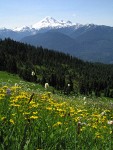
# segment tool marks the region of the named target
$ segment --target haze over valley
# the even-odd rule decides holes
[[[99,62],[108,63],[113,63],[113,27],[102,25],[88,24],[84,25],[77,23],[73,23],[70,21],[62,21],[64,20],[59,21],[52,17],[48,16],[46,17],[40,21],[30,26],[25,26],[12,29],[1,28],[0,31],[0,38],[2,39],[6,38],[10,38],[14,40],[19,41],[30,44],[36,46],[40,46],[54,50],[63,52],[87,61]]]

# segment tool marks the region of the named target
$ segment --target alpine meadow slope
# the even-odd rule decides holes
[[[113,101],[105,98],[90,97],[88,98],[81,96],[66,96],[58,94],[53,94],[50,89],[46,90],[37,84],[33,83],[29,83],[19,79],[17,76],[4,72],[0,72],[0,77],[1,81],[0,86],[0,137],[1,139],[0,150],[35,150],[61,150],[75,150],[73,149],[82,150],[80,149],[87,150],[91,149],[95,150],[99,149],[106,150],[112,150],[113,148],[112,132],[113,118]]]

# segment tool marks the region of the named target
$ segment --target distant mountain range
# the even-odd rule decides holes
[[[64,53],[68,53],[72,55],[80,58],[87,61],[99,62],[108,63],[113,63],[113,27],[102,25],[86,24],[88,25],[74,24],[70,21],[64,22],[66,21],[58,21],[55,19],[51,17],[47,17],[35,24],[30,26],[26,26],[19,28],[12,29],[8,29],[4,28],[0,29],[0,38],[3,39],[9,37],[12,39],[26,43],[36,46],[42,46],[42,47],[51,49],[64,52]]]

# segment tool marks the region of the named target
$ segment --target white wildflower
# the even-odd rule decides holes
[[[113,120],[109,120],[107,123],[110,125],[113,125]]]
[[[86,100],[86,97],[83,97],[83,100]]]
[[[102,116],[106,115],[106,112],[104,110],[101,114]]]
[[[47,83],[45,83],[45,88],[46,90],[49,86],[49,84]]]
[[[68,84],[68,87],[70,87],[70,84]]]
[[[35,74],[35,72],[33,70],[31,74],[33,77]]]
[[[15,83],[15,87],[19,86],[17,85],[19,84]]]

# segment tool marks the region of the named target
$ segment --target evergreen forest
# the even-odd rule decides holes
[[[36,47],[26,44],[15,41],[8,38],[4,40],[0,40],[0,71],[6,71],[10,73],[17,74],[23,79],[30,82],[35,82],[35,83],[44,85],[46,82],[55,89],[62,93],[69,95],[70,94],[76,95],[81,94],[89,96],[93,95],[98,96],[113,97],[113,64],[105,64],[99,63],[85,62],[68,54],[66,54],[52,50],[47,49],[40,47]]]

